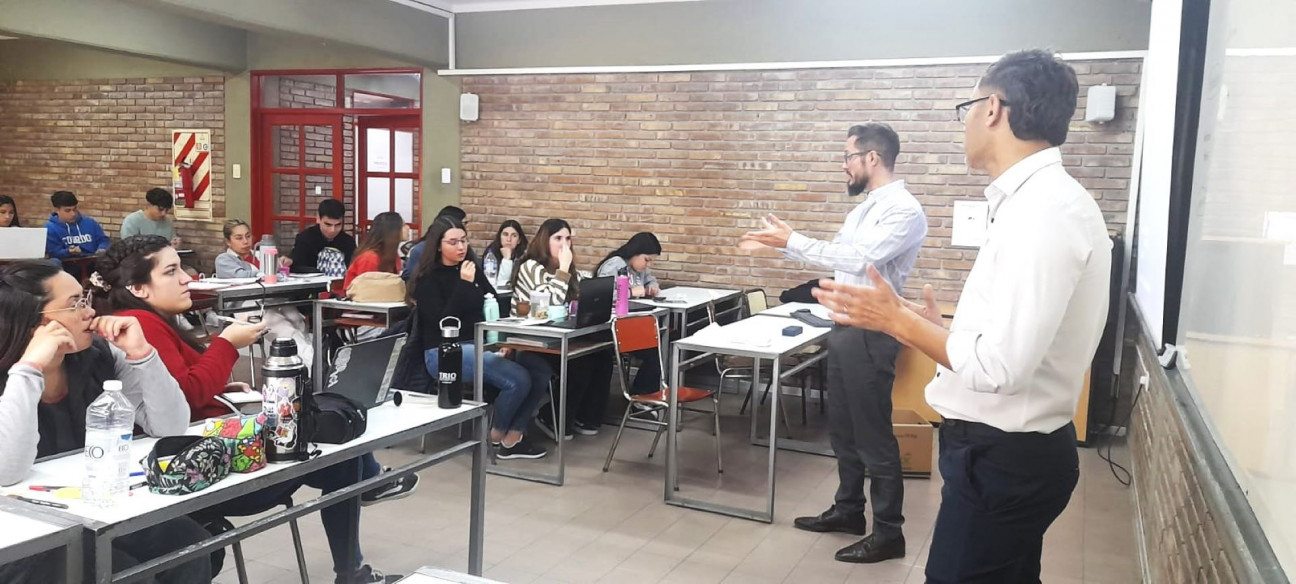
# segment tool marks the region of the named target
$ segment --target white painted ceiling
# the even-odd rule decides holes
[[[428,8],[444,11],[459,13],[556,8],[635,4],[644,4],[666,2],[691,2],[704,0],[392,0],[392,1],[418,8]]]

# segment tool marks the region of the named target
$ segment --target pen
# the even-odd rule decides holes
[[[137,472],[133,472],[128,476],[133,477],[144,476],[146,475],[146,471],[135,471]]]
[[[29,490],[41,492],[52,492],[66,487],[59,486],[37,485],[28,486]]]
[[[222,321],[240,325],[252,326],[258,324],[253,322],[240,320],[225,316],[221,315],[216,315],[217,319]]]
[[[11,494],[8,497],[21,501],[42,506],[60,509],[69,509],[68,505],[60,503],[29,498]]]

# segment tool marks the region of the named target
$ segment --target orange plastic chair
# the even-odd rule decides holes
[[[628,403],[603,468],[604,473],[608,471],[627,423],[631,418],[656,427],[655,435],[648,457],[652,457],[663,433],[668,430],[669,425],[665,420],[669,407],[669,388],[664,379],[660,381],[660,391],[643,395],[631,395],[628,361],[628,353],[652,349],[662,364],[662,354],[656,316],[649,314],[637,314],[613,318],[612,327],[614,346],[616,353],[616,377]],[[720,430],[718,392],[689,387],[679,387],[677,400],[681,410],[711,414],[715,425],[717,472],[723,473]],[[683,405],[699,402],[710,399],[712,406],[711,410],[692,408]],[[664,376],[668,373],[663,363],[661,370]]]

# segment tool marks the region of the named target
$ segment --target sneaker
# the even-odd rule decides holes
[[[535,420],[536,426],[547,436],[552,440],[557,441],[557,435],[553,428],[553,422],[542,417],[537,416]],[[573,433],[570,428],[564,433],[563,440],[573,440]]]
[[[362,494],[360,506],[368,506],[387,501],[399,499],[410,496],[416,489],[419,481],[418,474],[410,474],[380,486]]]
[[[532,444],[525,436],[511,447],[505,446],[501,446],[497,453],[497,458],[506,460],[511,459],[538,459],[543,457],[548,453],[545,449],[539,446]]]
[[[583,436],[596,436],[599,432],[600,425],[594,424],[587,424],[578,421],[574,423],[573,428],[574,432]]]
[[[652,419],[658,421],[662,421],[662,414],[663,410],[652,405],[636,401],[631,404],[638,419]]]
[[[383,584],[394,583],[400,580],[402,577],[398,575],[386,575],[374,569],[370,565],[366,564],[357,569],[349,578],[341,575],[335,576],[335,584]]]

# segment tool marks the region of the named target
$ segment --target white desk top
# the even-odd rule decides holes
[[[0,532],[0,549],[6,548],[42,538],[69,529],[65,526],[57,526],[23,514],[0,510],[0,525],[4,525]]]
[[[6,494],[12,493],[35,499],[50,500],[68,504],[67,510],[52,510],[90,521],[106,524],[115,524],[187,501],[202,498],[251,480],[284,470],[303,463],[269,464],[261,470],[251,473],[233,473],[205,490],[187,495],[163,495],[150,493],[147,488],[136,489],[120,503],[110,508],[96,508],[77,499],[57,499],[49,494],[30,491],[29,485],[81,486],[84,459],[75,453],[37,463],[24,481],[2,490]],[[434,399],[419,397],[407,399],[399,408],[390,402],[369,410],[366,433],[344,445],[320,444],[321,455],[313,460],[326,460],[334,457],[336,463],[357,454],[337,454],[344,450],[355,452],[356,447],[408,430],[432,424],[453,415],[484,407],[465,402],[459,409],[439,410]],[[137,461],[146,457],[157,439],[141,438],[132,443],[132,473],[143,469]],[[189,428],[187,434],[197,435],[201,433],[202,423]],[[142,477],[134,477],[132,482],[141,481]]]
[[[717,289],[678,286],[664,290],[658,295],[669,300],[665,303],[648,299],[636,299],[631,301],[639,304],[670,309],[676,311],[688,311],[709,303],[735,297],[741,294],[741,290]]]
[[[348,300],[330,299],[325,299],[316,301],[321,307],[348,310],[353,310],[361,312],[373,312],[384,313],[408,307],[406,303],[402,301],[394,302],[357,302]]]
[[[398,584],[503,584],[497,581],[446,570],[428,567],[424,567],[398,581]]]
[[[529,319],[523,320],[508,319],[476,323],[475,327],[488,331],[551,338],[569,337],[574,338],[611,329],[611,320],[593,326],[577,329],[573,329],[544,324]],[[650,314],[659,318],[668,311],[663,308],[655,308],[650,311],[644,311],[630,314]]]
[[[798,310],[807,309],[815,316],[825,319],[831,320],[829,316],[829,310],[825,307],[816,303],[789,303],[768,309],[759,313],[761,315],[785,317],[791,318],[791,313]]]
[[[214,291],[224,292],[261,291],[262,284],[251,283],[233,284],[221,279],[204,279],[190,282],[190,290],[203,292]],[[326,287],[339,278],[320,277],[310,278],[300,278],[291,277],[274,283],[263,282],[264,288],[271,292],[276,289],[297,288],[322,285]],[[247,279],[231,279],[236,281]]]
[[[758,315],[723,326],[709,326],[688,337],[675,342],[677,346],[687,350],[713,352],[728,354],[773,357],[792,353],[817,342],[826,337],[830,329],[811,327],[784,317],[763,315]],[[802,331],[798,336],[788,337],[782,336],[782,330],[789,326],[802,326]]]

